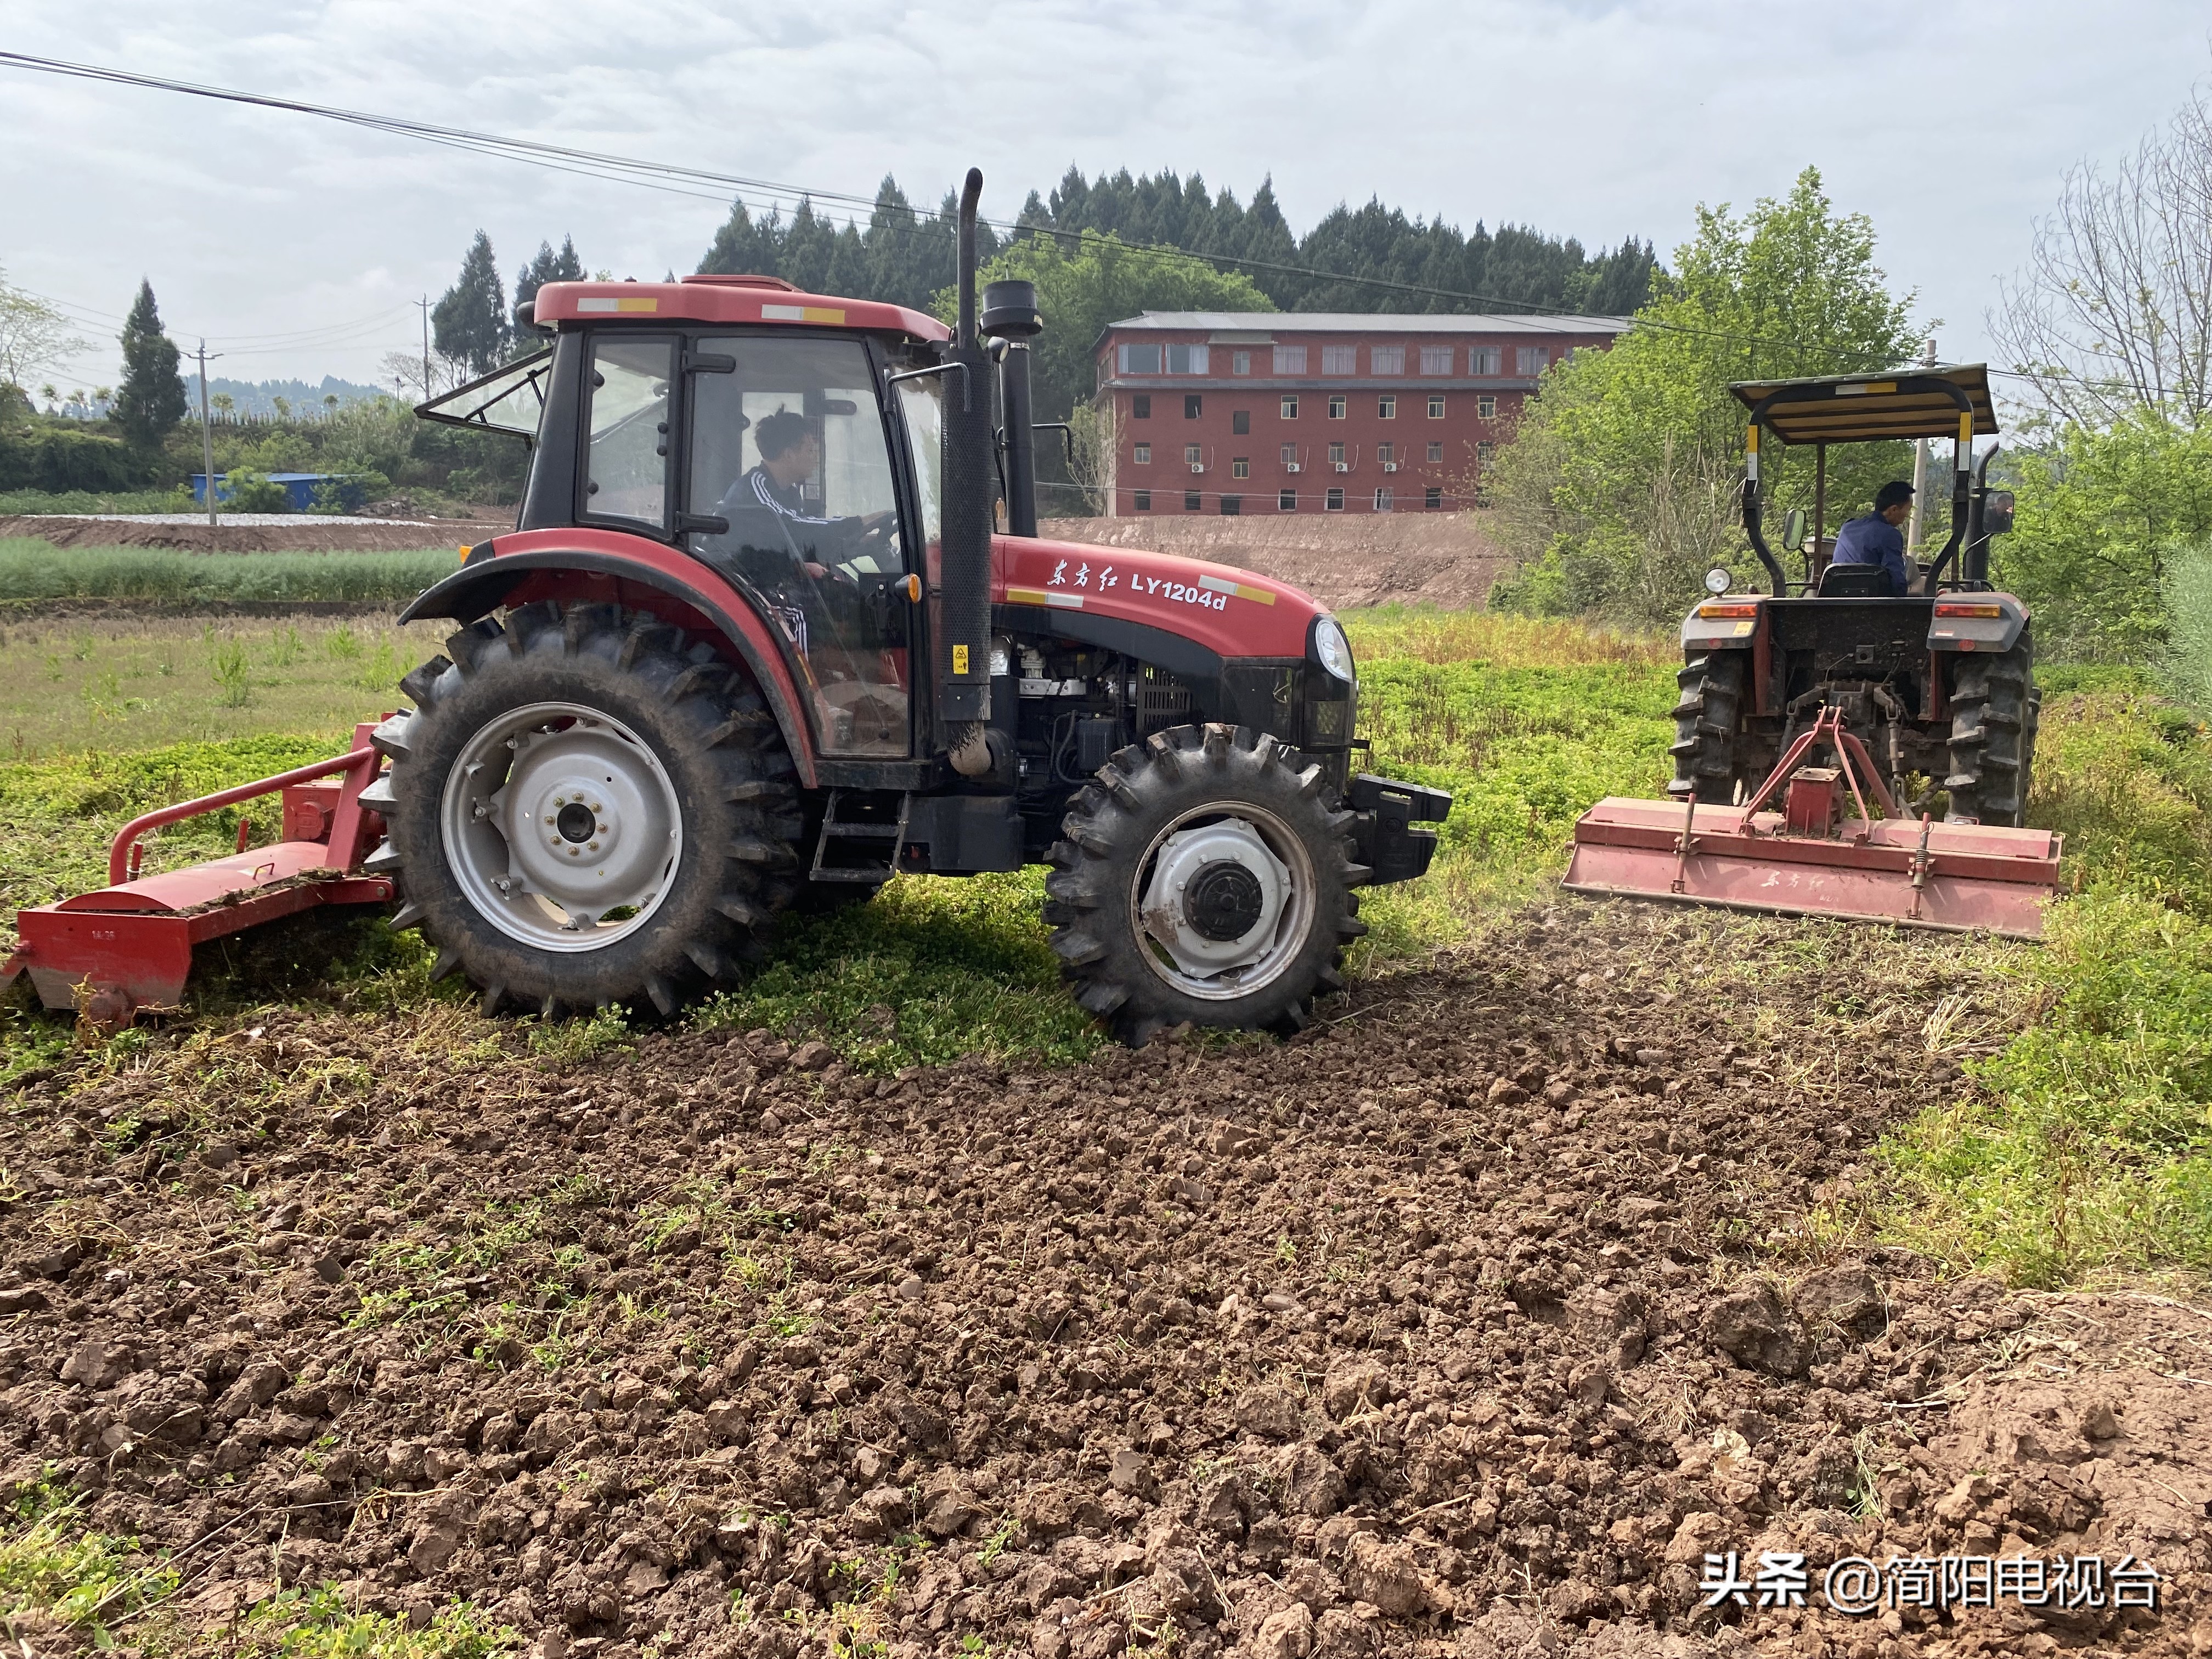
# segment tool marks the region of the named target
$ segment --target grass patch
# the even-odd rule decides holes
[[[428,622],[403,629],[374,617],[343,620],[42,619],[0,624],[0,763],[152,750],[185,741],[317,733],[338,753],[356,722],[402,705],[398,680],[434,652],[451,624]]]
[[[1455,802],[1429,876],[1422,882],[1363,892],[1361,915],[1373,930],[1353,953],[1353,967],[1364,969],[1465,940],[1483,918],[1528,897],[1565,869],[1576,817],[1606,794],[1650,795],[1662,789],[1668,773],[1677,652],[1666,641],[1589,631],[1569,623],[1394,606],[1346,619],[1361,673],[1360,730],[1375,745],[1363,768],[1451,790]]]
[[[2018,959],[2022,993],[2042,1011],[2036,1024],[1972,1069],[1979,1088],[1958,1102],[1926,1112],[1883,1144],[1896,1188],[1885,1221],[1892,1237],[2032,1285],[2059,1285],[2121,1269],[2212,1273],[2212,736],[2130,672],[2101,671],[2088,675],[2048,673],[2030,818],[2067,833],[2066,869],[2077,896],[2053,909],[2046,948]]]
[[[136,547],[58,549],[39,538],[0,538],[0,601],[120,600],[170,602],[404,603],[456,568],[453,550],[392,552],[201,554]]]
[[[167,490],[152,489],[102,494],[87,491],[49,492],[33,489],[0,491],[0,515],[90,515],[163,514],[194,511],[196,503],[189,488],[177,486]]]

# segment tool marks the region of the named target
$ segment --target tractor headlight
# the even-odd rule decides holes
[[[1312,648],[1315,658],[1324,670],[1334,678],[1348,685],[1356,684],[1356,672],[1349,643],[1340,625],[1333,617],[1325,615],[1316,619],[1312,631]]]

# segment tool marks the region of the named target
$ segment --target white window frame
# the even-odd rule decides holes
[[[1382,394],[1378,397],[1377,415],[1379,419],[1390,420],[1396,418],[1397,408],[1397,398],[1395,394]]]
[[[1347,419],[1348,410],[1348,399],[1345,394],[1331,394],[1328,399],[1328,418],[1334,420]]]
[[[1279,345],[1273,347],[1273,373],[1278,376],[1303,376],[1307,373],[1308,349],[1305,345]]]
[[[1428,463],[1440,463],[1443,459],[1442,441],[1433,440],[1428,441],[1425,459]]]
[[[1139,442],[1133,447],[1133,465],[1147,465],[1152,463],[1152,445],[1148,442]]]
[[[1325,512],[1344,512],[1346,493],[1343,488],[1332,486],[1326,489],[1324,502]]]
[[[1394,511],[1394,497],[1392,486],[1383,485],[1376,487],[1373,501],[1373,511],[1379,513]]]
[[[1250,468],[1249,458],[1232,458],[1231,467],[1232,478],[1241,480],[1249,479],[1250,476]]]
[[[1278,491],[1278,510],[1283,512],[1292,512],[1296,511],[1297,494],[1294,489],[1284,489]]]
[[[1444,418],[1446,414],[1446,403],[1444,394],[1432,393],[1428,396],[1426,410],[1428,418],[1434,419]]]
[[[1370,373],[1376,377],[1393,377],[1404,375],[1406,349],[1402,343],[1387,346],[1373,345],[1370,347]]]
[[[1166,373],[1172,374],[1184,374],[1203,376],[1208,374],[1209,348],[1206,344],[1170,343],[1166,348]],[[1182,366],[1177,367],[1179,354]]]
[[[1158,374],[1161,371],[1163,348],[1158,343],[1135,343],[1119,345],[1117,358],[1119,372],[1124,374]],[[1139,367],[1137,360],[1140,354],[1149,356],[1149,367]]]
[[[1241,376],[1249,375],[1251,371],[1251,352],[1248,349],[1239,349],[1233,352],[1231,371],[1234,375]]]
[[[1326,346],[1322,348],[1322,374],[1332,376],[1349,376],[1357,374],[1358,348],[1354,346]]]
[[[1494,394],[1483,394],[1477,398],[1477,416],[1481,419],[1495,419],[1498,410],[1498,399]]]
[[[1542,346],[1519,346],[1515,349],[1516,378],[1538,378],[1552,365],[1549,348]]]
[[[1448,376],[1452,373],[1453,361],[1455,354],[1450,346],[1424,346],[1419,347],[1420,374],[1425,376]]]
[[[1297,420],[1299,413],[1299,398],[1296,394],[1285,395],[1281,399],[1280,418],[1286,420]]]
[[[1469,348],[1468,374],[1474,377],[1496,376],[1502,373],[1503,348],[1495,346],[1480,346]]]

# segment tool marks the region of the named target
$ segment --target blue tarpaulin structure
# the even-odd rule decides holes
[[[348,512],[359,508],[364,497],[363,485],[356,475],[301,472],[276,472],[264,475],[270,481],[284,488],[289,499],[289,511],[307,512],[314,507],[317,489],[325,485],[335,486],[340,501]],[[191,474],[193,500],[204,505],[206,499],[206,474]],[[232,492],[227,474],[216,475],[216,503],[219,507],[228,500]]]

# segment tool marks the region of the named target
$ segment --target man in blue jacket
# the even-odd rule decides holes
[[[1838,531],[1831,562],[1837,565],[1866,565],[1881,567],[1888,575],[1890,597],[1905,597],[1912,577],[1905,558],[1904,539],[1898,527],[1910,516],[1913,490],[1911,484],[1901,480],[1884,483],[1875,495],[1873,513],[1848,521]]]

